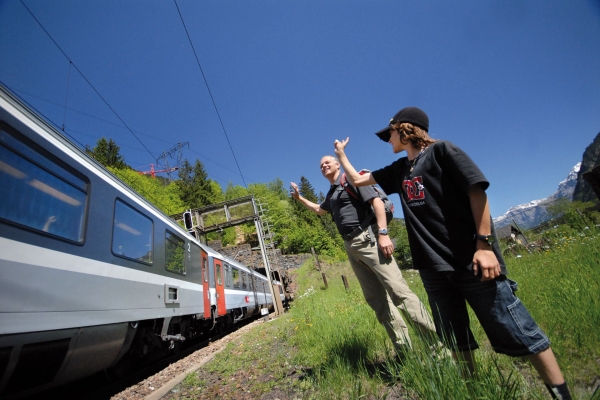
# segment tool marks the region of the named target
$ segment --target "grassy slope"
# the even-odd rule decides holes
[[[289,312],[269,323],[262,325],[241,340],[233,343],[212,362],[185,380],[186,395],[178,394],[176,398],[277,398],[354,399],[358,398],[387,399],[411,398],[432,399],[464,399],[471,398],[512,399],[549,398],[531,366],[526,361],[493,354],[476,319],[472,319],[473,329],[482,348],[476,352],[479,369],[477,378],[467,381],[461,379],[457,366],[448,358],[438,360],[413,334],[414,350],[402,364],[395,361],[389,340],[364,301],[357,282],[346,263],[322,263],[330,285],[326,290],[320,274],[310,262],[300,269],[297,277],[299,290]],[[552,250],[507,260],[510,277],[519,282],[519,296],[551,339],[553,349],[570,385],[574,398],[589,399],[600,380],[600,236],[559,237]],[[403,271],[410,285],[422,299],[426,299],[420,280],[414,271]],[[342,283],[341,274],[348,276],[350,290],[346,291]]]

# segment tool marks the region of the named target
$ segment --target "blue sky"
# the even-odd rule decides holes
[[[179,143],[190,142],[182,155],[192,162],[200,158],[210,177],[225,187],[228,182],[241,185],[281,178],[287,184],[305,175],[317,191],[327,192],[328,184],[317,167],[322,155],[333,153],[333,140],[351,137],[347,152],[356,168],[378,169],[399,157],[374,135],[401,107],[417,106],[429,113],[431,137],[450,140],[470,154],[491,183],[488,193],[494,218],[510,207],[552,195],[600,130],[600,2],[591,0],[487,1],[263,1],[119,0],[0,0],[0,80],[82,145],[94,145],[102,136],[116,140],[128,164],[139,170],[149,170],[156,157]],[[200,70],[179,14],[184,20],[204,75]],[[27,7],[51,37],[46,34],[27,9]]]

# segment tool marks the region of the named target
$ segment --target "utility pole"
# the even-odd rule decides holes
[[[169,173],[179,168],[180,163],[181,165],[182,153],[181,149],[188,145],[189,149],[189,142],[184,142],[182,143],[178,143],[170,149],[164,152],[157,158],[157,162],[160,166],[160,160],[164,160],[162,164],[163,164],[165,172],[167,172],[170,180],[174,178]],[[172,169],[169,165],[168,158],[173,156],[177,152],[176,164],[176,168]]]

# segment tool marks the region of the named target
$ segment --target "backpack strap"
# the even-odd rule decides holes
[[[371,241],[373,243],[375,243],[375,236],[371,227],[371,222],[373,218],[374,214],[372,207],[366,207],[368,211],[366,219],[356,228],[352,232],[343,236],[345,240],[350,240],[356,237],[366,229],[368,228],[370,233]],[[363,201],[359,194],[353,186],[348,183],[345,172],[343,172],[340,180],[340,184],[348,193],[348,194],[357,199]]]
[[[356,190],[353,186],[348,183],[347,178],[345,172],[343,172],[341,177],[340,179],[340,183],[343,188],[353,197],[360,200],[358,192],[356,192]]]

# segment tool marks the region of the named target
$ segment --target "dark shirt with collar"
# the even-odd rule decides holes
[[[372,223],[376,222],[375,216],[368,201],[379,196],[371,186],[360,187],[358,188],[353,187],[348,189],[360,194],[358,199],[351,195],[340,185],[341,172],[336,181],[331,186],[325,200],[319,206],[324,210],[332,214],[338,230],[341,235],[344,236],[350,233],[356,228],[367,218],[372,218]]]

